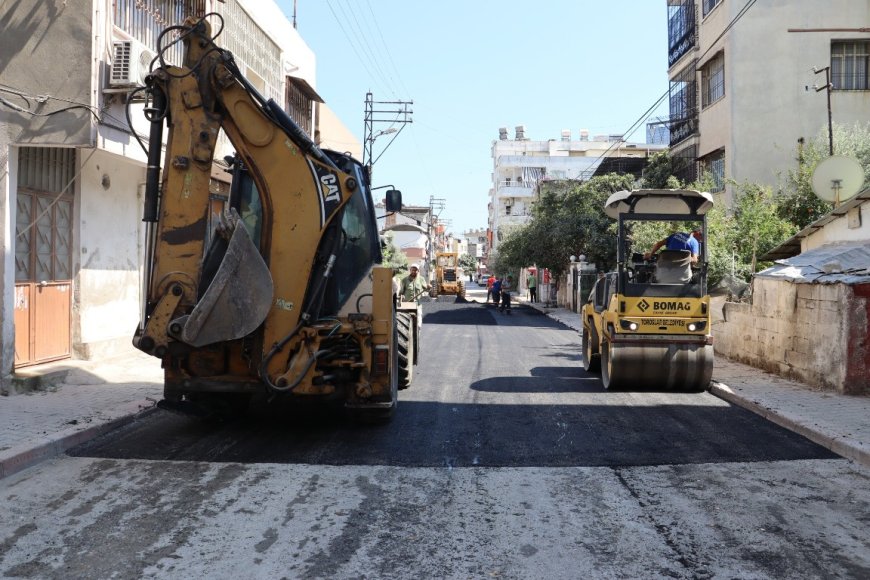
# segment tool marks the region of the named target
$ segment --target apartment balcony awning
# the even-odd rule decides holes
[[[299,90],[306,97],[315,102],[325,103],[324,99],[318,95],[318,94],[305,79],[298,77],[288,76],[287,81]]]

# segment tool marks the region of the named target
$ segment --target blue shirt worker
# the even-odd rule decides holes
[[[649,260],[653,254],[659,251],[663,246],[668,250],[688,250],[691,254],[691,263],[697,263],[700,252],[700,248],[699,241],[702,237],[700,230],[695,230],[690,233],[676,232],[664,239],[657,242],[650,251],[645,254],[645,259]]]
[[[500,278],[496,278],[492,285],[491,292],[494,305],[498,306],[500,302],[501,294],[502,282]]]

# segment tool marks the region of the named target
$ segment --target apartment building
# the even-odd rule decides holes
[[[496,252],[500,241],[511,227],[528,223],[539,183],[550,180],[586,180],[594,176],[612,172],[631,173],[640,176],[649,156],[668,149],[666,144],[629,143],[620,136],[597,135],[590,138],[588,130],[579,130],[579,139],[573,140],[571,130],[562,130],[559,139],[535,140],[527,138],[524,126],[516,126],[513,140],[509,137],[507,128],[500,128],[498,140],[493,141],[492,148],[493,169],[488,208],[488,250]]]
[[[692,181],[702,172],[709,172],[716,181],[716,190],[727,204],[734,200],[727,178],[777,186],[797,164],[799,142],[809,140],[828,128],[829,115],[835,123],[850,124],[858,120],[866,121],[870,103],[870,32],[870,3],[851,0],[793,0],[786,2],[771,0],[668,0],[668,59],[670,86],[670,145],[673,156],[682,161],[679,177]]]
[[[347,142],[349,133],[329,114],[316,91],[315,56],[273,0],[68,0],[64,3],[20,0],[0,7],[0,98],[0,244],[3,250],[0,283],[0,378],[9,375],[14,368],[65,358],[101,358],[128,346],[139,319],[144,233],[141,208],[147,156],[137,140],[147,140],[150,125],[144,116],[140,89],[149,66],[158,52],[157,39],[165,28],[208,13],[214,30],[222,29],[217,44],[232,51],[242,72],[261,93],[283,105],[305,132],[325,142],[342,141],[341,151],[354,150]],[[212,172],[210,215],[224,206],[229,188],[225,166],[215,163]],[[162,55],[171,63],[180,64],[181,46],[168,46]],[[220,137],[216,159],[233,152],[227,139]],[[318,118],[329,117],[325,128]],[[163,47],[173,37],[163,37]],[[130,122],[125,109],[130,102]]]

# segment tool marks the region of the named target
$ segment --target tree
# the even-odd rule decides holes
[[[681,188],[680,180],[673,176],[676,172],[675,161],[668,151],[662,151],[651,156],[648,161],[643,173],[643,187],[650,189],[677,189]]]
[[[467,273],[472,272],[477,270],[478,264],[478,259],[468,254],[462,254],[459,258],[459,266]]]
[[[630,175],[609,174],[595,177],[586,182],[572,181],[557,181],[544,183],[532,211],[532,218],[526,225],[510,233],[500,242],[496,263],[497,271],[510,271],[534,264],[540,267],[547,268],[557,277],[565,271],[569,256],[587,255],[587,261],[596,263],[602,269],[612,267],[615,262],[615,247],[616,223],[604,214],[604,201],[614,192],[634,187],[634,178]]]
[[[831,210],[832,204],[817,198],[812,189],[812,174],[819,162],[828,157],[829,150],[827,129],[823,129],[812,141],[806,144],[798,144],[797,153],[797,168],[788,171],[785,181],[777,195],[780,216],[792,222],[798,229],[802,229]],[[870,186],[870,123],[858,122],[850,126],[838,124],[833,125],[834,154],[854,157],[864,169],[865,180],[864,187]]]
[[[734,232],[736,239],[732,240],[733,247],[744,263],[750,265],[750,273],[757,272],[758,257],[794,234],[797,230],[797,226],[781,216],[778,202],[770,188],[750,183],[744,183],[737,186],[734,213]]]
[[[382,248],[383,262],[384,266],[393,268],[395,270],[407,270],[408,262],[407,256],[399,249],[394,244],[394,237],[393,232],[386,232],[383,236]]]

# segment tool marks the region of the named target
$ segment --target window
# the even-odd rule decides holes
[[[831,45],[831,81],[834,90],[870,90],[870,82],[868,82],[868,60],[870,60],[870,42],[854,41],[834,41]]]
[[[703,66],[701,71],[702,75],[702,107],[706,107],[724,97],[725,92],[724,71],[724,53],[719,53]]]
[[[695,78],[696,61],[693,61],[684,68],[670,81],[669,98],[670,125],[669,130],[670,145],[672,146],[686,139],[696,133],[697,103],[697,84]]]
[[[725,168],[725,151],[722,149],[708,155],[702,159],[702,165],[704,172],[709,173],[715,183],[715,187],[711,188],[711,192],[718,192],[724,190]]]
[[[718,5],[723,1],[721,0],[702,0],[702,15],[705,16],[710,12]]]
[[[115,25],[152,50],[157,50],[157,38],[164,29],[173,25],[179,25],[189,16],[201,17],[206,13],[204,0],[114,0],[113,5],[113,21]],[[171,47],[164,53],[164,57],[170,62],[180,64],[182,59],[183,44],[178,43]],[[163,43],[166,47],[176,36],[164,37]]]

